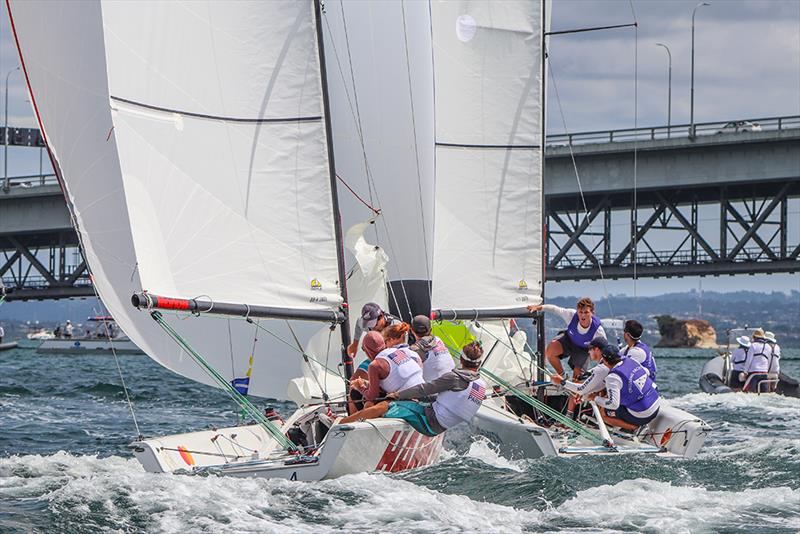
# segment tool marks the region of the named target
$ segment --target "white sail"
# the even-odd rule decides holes
[[[441,309],[507,309],[541,303],[543,270],[542,159],[542,80],[541,75],[542,5],[540,0],[514,0],[499,2],[484,0],[431,2],[435,97],[435,181],[436,199],[435,210],[432,308]]]
[[[365,200],[382,209],[382,217],[366,236],[385,249],[390,257],[389,271],[392,291],[398,302],[398,311],[407,315],[406,295],[411,303],[423,303],[415,312],[427,313],[433,237],[433,89],[429,4],[423,1],[387,0],[378,2],[363,0],[327,0],[323,17],[326,41],[325,48],[337,173]],[[345,222],[348,227],[372,215],[369,210],[349,192],[340,187],[340,201]]]
[[[313,2],[163,2],[151,3],[63,2],[10,2],[8,6],[33,104],[64,187],[97,289],[106,306],[133,341],[158,362],[196,381],[211,383],[204,373],[168,339],[147,314],[131,308],[130,295],[142,289],[190,298],[205,294],[217,301],[319,308],[337,304],[335,252]],[[253,345],[254,327],[242,321],[196,318],[172,323],[223,375],[244,376]],[[287,377],[300,375],[300,360],[268,347],[260,335],[249,393],[267,396],[283,396]],[[318,279],[322,289],[311,289],[311,280]],[[263,122],[302,117],[309,120]]]

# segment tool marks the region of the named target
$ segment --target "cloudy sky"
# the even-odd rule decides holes
[[[555,133],[571,132],[667,124],[667,53],[656,42],[670,46],[673,60],[672,99],[672,124],[689,122],[691,14],[698,2],[681,0],[553,0],[552,30],[560,30],[638,22],[638,32],[632,28],[550,37],[550,66],[557,85],[548,87],[548,131]],[[695,122],[754,118],[800,114],[800,0],[714,0],[697,10],[696,25]],[[9,88],[9,125],[36,127],[19,71],[11,74]],[[17,66],[17,58],[8,24],[6,10],[2,8],[0,33],[0,84],[9,70]],[[682,290],[700,286],[699,278],[654,282],[640,281],[636,289],[639,293],[654,294],[669,289]],[[10,174],[38,173],[38,156],[28,151],[16,151],[9,159]],[[800,289],[800,276],[747,277],[756,286],[783,290]],[[742,284],[729,277],[704,280],[704,289],[739,289]],[[586,283],[550,285],[550,294],[574,294],[587,289]],[[634,290],[631,280],[608,283],[609,291],[630,293]],[[605,291],[600,284],[590,290],[599,296]],[[556,86],[563,112],[563,121],[556,97]]]

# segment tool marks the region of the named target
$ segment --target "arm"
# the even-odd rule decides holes
[[[397,396],[398,400],[404,400],[428,397],[435,394],[450,390],[458,391],[464,388],[464,379],[452,372],[448,372],[431,382],[423,383],[399,392]]]
[[[593,339],[599,338],[608,339],[607,335],[602,325],[600,326],[599,326],[593,337]]]
[[[388,363],[382,360],[377,359],[370,363],[368,370],[368,378],[369,382],[367,390],[363,392],[365,400],[369,401],[373,401],[378,397],[380,390],[380,381],[389,374]]]
[[[572,319],[573,315],[576,313],[576,309],[563,308],[553,305],[541,305],[542,311],[556,314],[561,317],[564,322],[568,324]]]
[[[593,369],[590,377],[582,383],[576,383],[568,381],[565,381],[563,385],[568,390],[576,393],[582,396],[601,390],[605,388],[605,375],[600,370],[599,366]]]
[[[620,404],[620,393],[622,386],[621,380],[616,375],[609,373],[605,380],[605,384],[607,392],[607,397],[599,396],[595,398],[596,405],[612,410],[619,408]]]
[[[645,361],[646,357],[645,352],[641,348],[637,347],[631,347],[627,352],[627,357],[632,359],[641,364]]]

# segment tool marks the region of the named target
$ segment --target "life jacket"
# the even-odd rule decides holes
[[[420,358],[412,351],[407,346],[398,346],[385,349],[376,356],[376,359],[383,359],[389,363],[390,369],[388,376],[380,381],[380,386],[383,391],[390,392],[401,391],[420,384],[424,382]]]
[[[648,370],[650,378],[654,382],[656,382],[656,378],[657,366],[650,347],[646,344],[638,340],[634,346],[635,347],[625,347],[623,355],[627,357],[630,348],[640,348],[645,354],[645,358],[643,362],[637,362]]]
[[[732,370],[737,371],[743,371],[747,368],[745,366],[747,362],[747,349],[741,346],[740,346],[732,351],[731,356]]]
[[[443,341],[434,336],[432,344],[434,346],[425,352],[426,356],[422,365],[423,371],[423,377],[426,382],[430,382],[438,378],[444,374],[454,369],[455,365],[449,351]]]
[[[463,422],[469,422],[474,417],[485,398],[486,383],[482,379],[478,378],[470,383],[465,389],[458,391],[447,391],[439,393],[436,400],[432,405],[437,420],[441,426],[447,429]]]
[[[753,341],[748,352],[750,363],[748,371],[750,373],[768,373],[773,354],[772,346],[764,340],[758,339],[757,341]],[[754,363],[760,364],[754,366]]]
[[[622,380],[622,387],[620,393],[620,404],[630,411],[639,412],[644,412],[659,400],[659,395],[653,383],[644,367],[634,360],[630,358],[624,358],[621,362],[611,369],[610,373],[616,374]]]
[[[776,343],[769,342],[771,353],[769,361],[768,370],[768,374],[779,374],[780,370],[780,354],[776,350]]]
[[[589,344],[594,337],[596,332],[601,327],[601,322],[599,318],[593,315],[592,314],[591,323],[588,330],[585,334],[580,333],[578,329],[579,325],[578,313],[575,313],[567,327],[567,334],[572,343],[577,346],[588,350]]]

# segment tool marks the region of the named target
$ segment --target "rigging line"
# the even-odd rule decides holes
[[[633,258],[633,282],[634,304],[634,312],[638,315],[638,289],[637,285],[638,279],[637,272],[638,224],[638,178],[637,174],[638,160],[638,147],[637,136],[634,136],[633,143],[633,230],[632,234],[633,244],[632,252]],[[638,23],[634,6],[633,0],[628,0],[636,26],[634,30],[635,35],[634,56],[634,132],[638,127]]]
[[[128,389],[126,385],[113,341],[106,321],[102,321],[111,349],[126,399],[130,411],[137,435],[137,439],[143,439],[143,436],[140,430]],[[99,303],[105,308],[93,283],[92,285],[93,290]],[[96,315],[101,315],[97,313],[97,310],[93,308]],[[110,313],[104,313],[103,315],[110,315]],[[2,298],[6,298],[4,294]]]
[[[304,356],[317,363],[327,371],[342,378],[344,378],[339,371],[331,369],[321,362],[303,350],[299,350],[290,343],[289,343],[277,334],[273,332],[261,325],[256,323],[251,319],[246,320],[257,327],[256,328],[266,333],[275,339]]]
[[[372,211],[375,215],[379,215],[381,213],[380,209],[375,208],[364,200],[337,172],[336,176],[339,181],[347,188],[350,193],[365,206]]]
[[[551,54],[547,54],[546,59],[549,65],[549,71],[557,104],[565,133],[568,133],[566,120],[557,85],[554,69],[550,58]],[[572,164],[575,174],[585,218],[588,220],[589,212],[584,193],[573,149],[572,143],[567,143]],[[613,308],[602,266],[600,261],[597,261],[598,268],[605,298],[608,305],[611,316],[614,316]],[[593,251],[598,246],[594,235],[590,232],[590,237],[592,241]]]
[[[411,70],[407,31],[405,5],[405,0],[400,1],[402,16],[404,43],[410,104],[412,128],[414,139],[414,152],[416,164],[417,178],[417,185],[419,197],[419,203],[420,215],[423,229],[422,233],[425,259],[425,265],[427,278],[431,280],[430,263],[428,252],[425,217],[423,199],[421,170],[416,123]],[[432,286],[429,286],[430,297],[432,297]]]
[[[320,382],[315,369],[312,366],[308,357],[303,350],[302,345],[291,324],[290,321],[286,320],[286,324],[296,344],[302,355],[304,362],[308,367],[314,380],[322,393],[324,402],[329,400],[326,389]],[[326,380],[327,378],[327,372],[326,374]]]
[[[331,341],[335,328],[329,330],[328,342],[327,343],[325,358],[325,367],[328,368],[330,353]],[[323,378],[322,392],[324,401],[327,396],[327,378],[329,373],[326,372]],[[349,380],[344,378],[345,384],[345,391],[349,384]],[[344,346],[344,350],[348,349]]]
[[[353,97],[351,98],[341,61],[333,39],[331,39],[331,45],[340,77],[342,81],[349,108],[355,124],[362,153],[371,203],[377,206],[377,210],[381,211],[382,207],[380,199],[368,159],[358,103],[357,89],[354,81],[352,58],[349,47],[346,19],[342,8],[343,23],[347,45],[348,63],[351,74],[351,82],[353,86]],[[391,257],[398,259],[385,218],[382,220]],[[399,280],[409,313],[409,316],[413,315],[403,279]],[[401,308],[400,302],[396,297],[393,287],[389,284],[391,294],[400,312]],[[329,35],[333,35],[326,13],[324,19]],[[377,224],[374,229],[377,244],[381,246]]]

